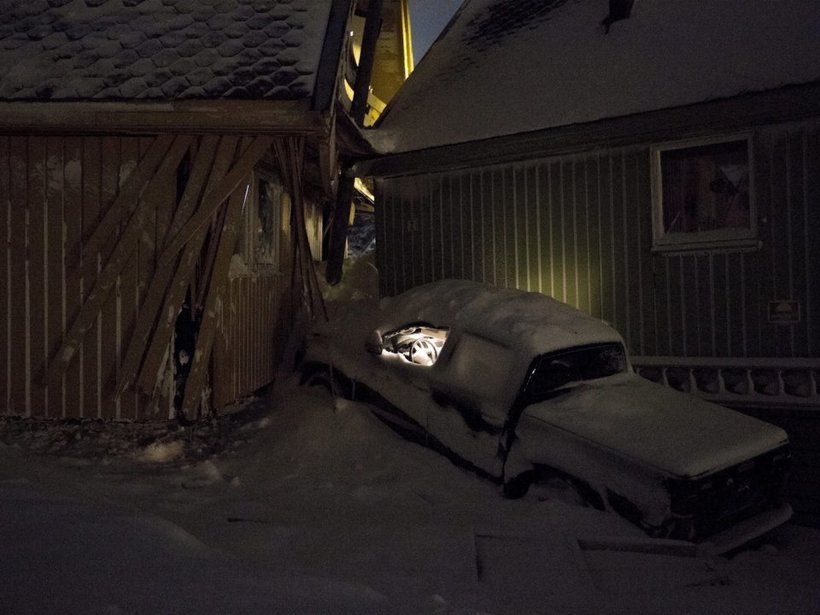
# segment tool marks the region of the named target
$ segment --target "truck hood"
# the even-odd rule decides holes
[[[549,400],[528,406],[523,412],[528,416],[575,435],[595,445],[638,463],[679,478],[693,478],[726,468],[766,452],[787,442],[788,436],[782,429],[743,414],[651,382],[633,373],[629,373],[577,384]]]

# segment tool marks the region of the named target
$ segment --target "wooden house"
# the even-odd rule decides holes
[[[332,198],[336,174],[334,131],[338,88],[347,53],[352,2],[343,0],[180,1],[62,0],[8,4],[0,17],[0,401],[4,413],[29,416],[128,419],[198,415],[202,410],[223,406],[270,383],[298,311],[322,312],[312,262],[322,242],[322,204]]]
[[[636,369],[648,378],[786,425],[795,448],[796,508],[820,510],[820,421],[820,174],[820,6],[815,2],[754,3],[705,0],[699,3],[574,1],[544,3],[473,0],[466,2],[387,109],[369,138],[384,155],[357,164],[356,174],[375,178],[377,213],[377,256],[382,294],[392,295],[416,285],[441,278],[465,278],[546,293],[612,323],[625,337]]]

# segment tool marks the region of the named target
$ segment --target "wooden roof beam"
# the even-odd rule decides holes
[[[145,102],[20,102],[0,103],[0,131],[9,132],[48,134],[73,133],[79,130],[91,133],[119,132],[130,134],[154,134],[158,132],[207,134],[212,133],[226,134],[233,133],[287,135],[328,134],[330,121],[325,114],[311,109],[309,101],[265,101],[219,100],[207,101]]]

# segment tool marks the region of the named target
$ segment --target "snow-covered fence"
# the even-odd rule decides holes
[[[663,357],[637,356],[632,358],[633,365],[638,373],[648,379],[704,398],[719,403],[732,406],[745,406],[778,405],[820,408],[820,360],[816,359],[680,357]]]

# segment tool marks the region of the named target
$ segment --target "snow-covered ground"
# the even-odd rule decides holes
[[[332,399],[327,393],[282,380],[272,398],[257,400],[235,419],[232,430],[220,430],[222,443],[211,456],[191,428],[155,433],[136,445],[124,430],[106,436],[104,447],[90,444],[100,433],[60,439],[59,454],[34,454],[45,447],[12,445],[0,445],[0,613],[756,613],[818,613],[820,595],[815,568],[820,561],[820,531],[788,524],[733,558],[702,558],[647,542],[638,530],[617,517],[580,506],[561,484],[539,488],[520,501],[503,500],[496,486],[454,466],[434,452],[399,438],[359,404]]]

